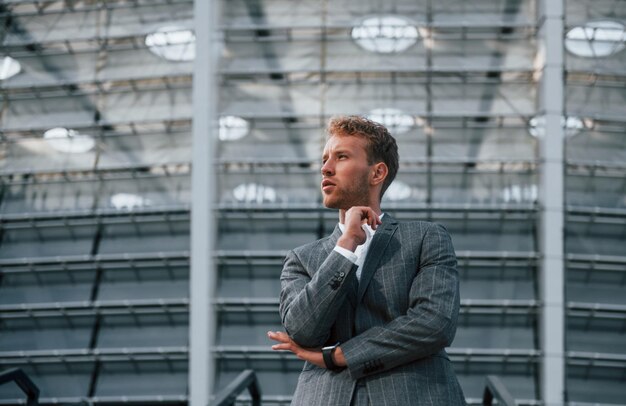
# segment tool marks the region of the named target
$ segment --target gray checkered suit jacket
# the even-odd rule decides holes
[[[306,362],[299,378],[292,405],[303,406],[349,406],[357,380],[365,383],[371,404],[393,406],[426,405],[448,406],[465,405],[464,397],[444,348],[450,345],[455,335],[460,299],[455,255],[449,234],[441,225],[428,222],[399,223],[386,213],[373,238],[363,267],[360,282],[355,275],[357,266],[333,249],[341,233],[337,226],[330,236],[297,248],[287,254],[281,276],[280,315],[285,329],[296,342],[305,347],[319,347],[340,342],[349,367],[340,372],[333,372]]]

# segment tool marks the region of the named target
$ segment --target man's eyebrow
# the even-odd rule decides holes
[[[349,154],[351,151],[348,149],[344,148],[341,148],[330,151],[323,152],[322,159],[328,158],[328,156],[332,154],[336,155],[341,154]]]

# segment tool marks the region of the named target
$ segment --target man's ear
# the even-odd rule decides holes
[[[387,165],[383,162],[378,162],[380,163],[375,164],[372,169],[370,183],[374,186],[379,184],[384,181],[388,174],[388,169]]]

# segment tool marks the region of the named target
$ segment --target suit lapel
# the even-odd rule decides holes
[[[383,222],[376,231],[373,238],[363,265],[361,273],[361,277],[359,282],[357,298],[357,304],[361,301],[366,290],[372,278],[378,267],[378,265],[383,254],[398,226],[397,221],[387,214],[383,218]]]

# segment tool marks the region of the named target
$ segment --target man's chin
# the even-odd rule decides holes
[[[324,207],[331,209],[344,210],[348,210],[353,205],[347,205],[344,203],[336,200],[332,200],[324,199],[323,203]]]
[[[329,196],[325,196],[323,199],[323,203],[324,207],[331,209],[340,209],[341,207],[340,202],[330,198]]]

